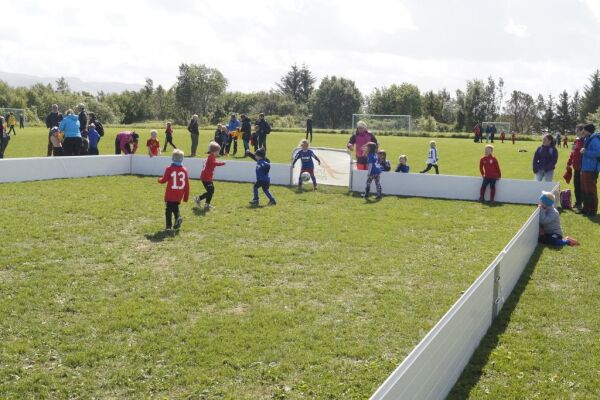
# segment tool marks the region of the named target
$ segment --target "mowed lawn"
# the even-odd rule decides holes
[[[367,399],[491,261],[531,213],[532,206],[503,205],[492,208],[473,202],[387,197],[371,204],[342,190],[324,187],[318,192],[297,193],[289,187],[273,186],[278,206],[250,208],[251,184],[216,183],[215,210],[205,214],[186,203],[182,208],[185,221],[180,234],[164,235],[163,190],[155,179],[130,176],[46,181],[0,185],[0,235],[3,239],[0,260],[0,398],[216,398],[239,399],[278,398]],[[200,182],[192,181],[193,193],[199,193]]]

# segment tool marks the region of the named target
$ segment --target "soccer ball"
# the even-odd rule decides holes
[[[303,172],[300,176],[301,180],[305,182],[309,181],[311,177],[309,173],[307,172]]]

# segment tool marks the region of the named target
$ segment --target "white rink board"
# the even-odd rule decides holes
[[[255,170],[256,166],[255,162],[251,160],[247,161],[235,161],[224,158],[220,158],[217,160],[227,164],[215,168],[214,179],[218,181],[247,182],[256,182],[256,177]],[[132,164],[131,173],[137,175],[160,176],[164,173],[165,168],[171,164],[171,157],[165,157],[132,156]],[[270,176],[272,185],[290,185],[291,165],[271,163]],[[200,175],[205,159],[197,158],[185,158],[183,164],[188,170],[191,179],[199,179]]]
[[[322,164],[313,159],[314,167],[314,174],[318,185],[327,185],[349,187],[351,180],[351,168],[352,158],[351,154],[348,150],[344,150],[323,148],[310,148],[320,160]],[[292,183],[297,184],[301,169],[301,160],[298,160],[293,170]],[[292,153],[292,162],[295,155],[301,148],[296,148]],[[313,184],[309,180],[308,184]]]
[[[477,200],[482,182],[482,178],[461,176],[382,172],[381,177],[382,193],[388,195],[412,196],[417,197],[468,200]],[[551,182],[539,182],[532,180],[500,179],[496,184],[496,201],[504,203],[527,204],[537,204],[542,190],[552,191],[557,183]],[[363,192],[366,185],[367,171],[354,170],[352,178],[352,191]],[[486,199],[489,200],[489,187],[486,192]],[[372,183],[371,192],[374,193],[374,183]]]
[[[454,385],[495,318],[495,304],[498,299],[498,309],[503,306],[536,248],[539,231],[539,212],[537,208],[524,225],[500,254],[486,269],[400,365],[372,395],[371,400],[395,400],[442,399],[446,397]],[[498,275],[500,286],[495,282]],[[497,298],[493,297],[496,290]]]
[[[53,157],[22,158],[0,159],[0,183],[5,182],[17,182],[54,179],[67,178],[76,178],[96,176],[105,176],[129,174],[131,169],[131,160],[129,156],[115,155],[104,155],[102,156]]]

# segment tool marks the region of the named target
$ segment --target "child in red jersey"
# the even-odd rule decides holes
[[[172,230],[170,228],[179,229],[183,221],[180,215],[179,208],[180,201],[188,202],[190,188],[188,171],[182,164],[184,157],[183,151],[175,149],[172,155],[172,163],[165,171],[162,177],[157,181],[160,183],[167,183],[164,199],[166,203],[165,215],[166,221],[166,230]],[[175,216],[175,224],[172,226],[172,216]]]
[[[200,177],[201,180],[206,192],[196,197],[195,202],[199,208],[201,205],[201,201],[205,199],[206,200],[204,208],[207,211],[213,208],[210,204],[214,191],[213,176],[215,167],[225,165],[225,162],[217,162],[216,158],[219,154],[221,147],[219,144],[213,141],[209,143],[208,150],[208,156],[204,164]]]
[[[165,142],[163,150],[164,153],[167,149],[167,145],[169,144],[175,149],[177,149],[173,142],[173,131],[171,122],[167,122],[166,124],[165,135]]]
[[[490,204],[494,204],[495,194],[495,182],[501,178],[501,173],[498,161],[492,154],[494,149],[493,145],[485,145],[485,155],[480,160],[480,167],[479,165],[480,172],[483,178],[483,182],[480,191],[479,201],[484,202],[485,191],[488,185],[490,186]]]
[[[157,138],[157,131],[155,130],[151,130],[151,138],[147,140],[147,144],[146,144],[148,151],[149,156],[151,157],[160,155],[160,144]]]

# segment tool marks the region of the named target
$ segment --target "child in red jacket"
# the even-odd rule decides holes
[[[225,165],[225,162],[217,162],[216,158],[219,154],[221,147],[218,143],[213,141],[209,143],[207,155],[208,155],[201,172],[200,179],[206,191],[205,193],[196,197],[195,202],[199,208],[201,205],[201,201],[205,199],[206,200],[204,208],[207,211],[213,208],[210,204],[214,191],[214,187],[213,180],[214,170],[217,166],[221,166]]]
[[[492,154],[494,149],[493,145],[485,145],[485,155],[481,157],[479,166],[480,172],[483,178],[483,182],[480,191],[479,201],[484,202],[485,191],[488,185],[490,186],[490,204],[494,204],[495,194],[495,182],[501,178],[501,173],[498,161]]]
[[[164,199],[166,203],[165,215],[166,221],[166,230],[179,229],[183,221],[180,215],[179,208],[180,201],[188,202],[190,188],[188,171],[182,164],[184,157],[183,151],[175,149],[172,155],[172,163],[165,171],[162,177],[157,181],[160,183],[167,183]],[[172,216],[175,216],[175,224],[172,226]]]

